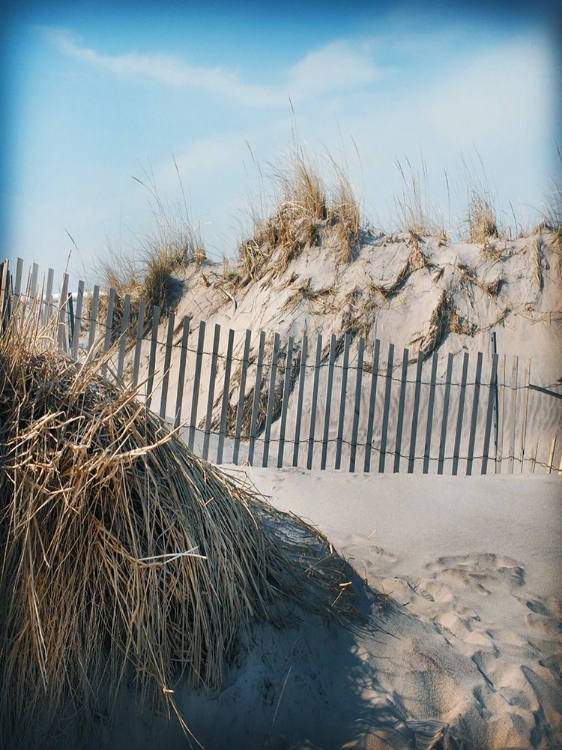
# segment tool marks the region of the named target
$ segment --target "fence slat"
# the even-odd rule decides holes
[[[135,348],[133,370],[133,387],[136,388],[138,384],[140,361],[143,339],[145,308],[145,300],[141,300],[139,307]]]
[[[375,338],[374,349],[374,354],[371,374],[370,395],[369,409],[366,440],[364,462],[364,472],[370,472],[374,425],[376,405],[376,398],[378,379],[379,360],[380,352],[380,340]]]
[[[221,408],[221,414],[219,434],[217,449],[217,463],[221,464],[223,460],[224,444],[226,432],[226,426],[230,392],[229,393],[233,354],[234,336],[234,330],[229,329],[227,349],[225,364],[225,371],[223,385],[223,394]]]
[[[452,475],[457,475],[460,456],[460,448],[462,436],[462,428],[464,417],[464,410],[466,395],[466,390],[469,362],[469,355],[466,351],[463,356],[463,360],[457,416],[455,440],[453,452]]]
[[[78,360],[78,351],[80,344],[80,340],[82,328],[82,316],[84,300],[84,290],[85,286],[84,281],[80,280],[78,285],[76,309],[74,333],[72,343],[72,356],[74,360]]]
[[[215,324],[209,381],[209,385],[206,416],[202,457],[206,460],[208,459],[212,416],[217,368],[218,351],[219,347],[221,328],[219,324]]]
[[[399,396],[399,405],[397,421],[397,425],[394,460],[394,473],[398,473],[400,465],[402,441],[403,424],[405,401],[405,396],[407,384],[407,375],[409,355],[409,351],[406,347],[403,351],[403,357],[401,375],[401,380]]]
[[[364,338],[360,337],[358,345],[357,366],[356,372],[355,395],[355,400],[353,420],[351,443],[349,469],[350,472],[355,472],[356,457],[358,437],[358,431],[360,414],[361,398],[361,392],[363,369],[364,347]]]
[[[478,419],[478,411],[480,387],[481,379],[483,356],[482,352],[478,352],[473,397],[473,401],[469,440],[467,458],[466,473],[469,477],[472,473],[472,468],[474,452],[476,428]]]
[[[547,473],[549,476],[552,472],[554,457],[557,439],[556,435],[552,441],[548,460]]]
[[[250,428],[250,436],[248,458],[249,465],[253,465],[253,461],[255,449],[255,444],[257,436],[257,421],[259,412],[260,398],[262,383],[262,375],[264,354],[265,340],[266,333],[263,330],[260,334],[258,355],[255,386]]]
[[[192,398],[189,429],[188,436],[188,448],[193,451],[197,424],[197,417],[199,394],[204,346],[206,322],[200,320],[198,335],[195,369]]]
[[[152,313],[153,315],[152,324],[151,339],[147,380],[147,385],[146,394],[147,392],[146,405],[147,409],[150,409],[152,400],[154,379],[156,362],[156,356],[158,341],[158,329],[160,313],[160,308],[155,306]]]
[[[124,363],[126,351],[127,339],[127,334],[129,325],[130,311],[130,305],[131,299],[129,294],[126,294],[124,299],[123,308],[123,312],[120,330],[119,350],[117,368],[117,378],[121,380],[123,375]]]
[[[47,281],[44,304],[44,308],[42,310],[42,319],[43,323],[49,322],[51,318],[51,313],[52,293],[54,277],[54,270],[51,268],[49,268],[47,274]]]
[[[38,276],[39,272],[39,267],[37,263],[33,263],[30,281],[29,286],[29,290],[28,294],[31,301],[33,299],[37,291]]]
[[[68,314],[67,310],[68,304],[68,292],[69,278],[66,272],[63,276],[62,288],[59,301],[57,320],[57,341],[59,346],[65,353],[68,352],[69,338],[68,339],[67,323],[66,318]]]
[[[525,454],[526,434],[528,410],[529,388],[530,382],[531,360],[529,357],[526,361],[525,373],[524,378],[523,389],[522,415],[520,449],[521,471],[523,473]]]
[[[90,310],[89,329],[89,334],[87,350],[90,352],[95,342],[99,301],[99,294],[100,290],[99,285],[95,285],[93,290],[92,299]]]
[[[505,390],[506,354],[500,356],[498,367],[498,415],[497,413],[498,425],[497,451],[496,468],[496,473],[502,473],[503,451],[503,442],[505,415]]]
[[[517,388],[518,380],[518,366],[519,360],[517,355],[514,355],[512,361],[511,384],[511,408],[512,418],[510,438],[509,449],[509,456],[508,471],[511,475],[514,471],[515,453],[515,445],[517,422],[516,416],[517,408],[517,400],[518,392]]]
[[[275,398],[276,379],[277,375],[280,338],[278,333],[275,333],[271,364],[269,388],[267,401],[266,418],[264,436],[264,446],[262,458],[262,466],[267,468],[268,464],[272,420]]]
[[[445,454],[446,445],[447,427],[449,409],[452,375],[454,355],[449,352],[447,365],[444,398],[439,450],[438,467],[437,474],[443,474]]]
[[[18,258],[16,268],[16,276],[14,290],[14,294],[19,298],[22,290],[22,286],[23,272],[24,263],[22,258]]]
[[[497,392],[497,381],[498,355],[494,353],[492,360],[492,366],[490,378],[486,422],[481,470],[481,474],[486,474],[489,456],[492,422]]]
[[[435,350],[432,357],[429,397],[425,441],[424,455],[423,472],[426,475],[429,471],[432,432],[432,428],[434,405],[436,381],[438,359],[437,356],[437,351]]]
[[[168,322],[166,343],[164,365],[161,392],[160,412],[159,413],[161,418],[166,419],[167,400],[171,362],[173,347],[173,338],[175,322],[175,314],[171,312],[168,318]]]
[[[410,443],[408,467],[408,473],[414,473],[415,457],[420,400],[421,388],[421,383],[423,364],[423,356],[421,352],[418,352],[418,356],[416,370],[414,399],[412,419],[412,424],[410,438]]]
[[[113,315],[116,291],[112,288],[109,291],[107,311],[106,315],[105,330],[103,350],[104,353],[111,349],[113,329],[112,331],[113,323]],[[102,374],[105,374],[106,366],[102,370]]]
[[[379,462],[379,473],[383,473],[385,468],[386,458],[386,451],[390,410],[391,395],[393,372],[394,344],[389,344],[385,389],[385,393],[380,445]]]
[[[277,468],[283,467],[283,461],[288,405],[291,387],[293,349],[294,343],[293,336],[289,336],[286,357],[281,409],[278,453],[277,462]]]
[[[190,316],[184,316],[182,326],[182,339],[181,344],[176,397],[174,427],[178,427],[181,422],[181,417],[183,397],[185,381],[187,353],[188,353],[188,344],[190,329],[190,324],[191,320]]]
[[[310,416],[310,422],[308,446],[307,465],[308,469],[312,469],[316,420],[318,395],[319,379],[321,362],[322,344],[322,335],[318,332],[317,339],[314,372],[312,400]]]
[[[245,398],[245,390],[251,342],[251,331],[246,330],[243,356],[241,370],[239,397],[237,411],[233,453],[233,463],[237,465],[239,454],[241,431],[243,422]]]
[[[336,349],[337,339],[335,334],[332,334],[330,342],[328,374],[326,393],[326,400],[324,425],[322,445],[321,466],[321,471],[326,469],[327,456],[329,441],[329,437],[331,410],[331,405],[333,385],[335,358],[336,360]]]
[[[347,386],[349,362],[349,351],[351,338],[349,334],[345,334],[344,345],[344,352],[342,376],[340,395],[340,402],[336,448],[335,469],[338,470],[341,468],[341,460],[343,444],[343,439],[346,399],[347,395]]]
[[[302,416],[307,359],[308,353],[308,338],[306,334],[302,338],[301,357],[299,375],[299,387],[296,417],[293,450],[293,466],[297,466],[300,442],[300,436]]]

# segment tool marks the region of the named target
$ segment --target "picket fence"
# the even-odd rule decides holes
[[[18,259],[14,274],[7,261],[0,265],[0,322],[3,326],[12,312],[40,314],[42,324],[53,326],[59,347],[75,360],[103,356],[102,375],[134,386],[149,408],[174,426],[197,455],[221,463],[300,467],[304,469],[452,474],[460,475],[546,471],[562,474],[562,444],[557,438],[562,420],[562,395],[531,383],[531,360],[495,353],[495,337],[491,338],[491,352],[440,356],[436,350],[426,361],[409,350],[346,335],[288,337],[283,340],[278,333],[239,331],[201,322],[194,327],[189,316],[177,321],[173,312],[163,320],[157,307],[148,315],[142,301],[133,325],[130,296],[118,301],[115,290],[103,291],[97,285],[88,293],[82,280],[71,294],[68,275],[64,274],[59,294],[54,294],[54,273],[51,268],[42,279],[36,263],[25,278],[23,261]]]

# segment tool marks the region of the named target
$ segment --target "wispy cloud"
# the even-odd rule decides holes
[[[59,29],[45,29],[44,34],[65,56],[113,73],[118,76],[156,81],[170,87],[200,90],[247,107],[287,107],[287,95],[297,102],[302,102],[331,91],[356,89],[376,81],[381,72],[372,60],[372,44],[352,45],[346,41],[336,41],[308,54],[285,72],[285,83],[277,87],[255,85],[244,82],[237,74],[220,67],[207,67],[191,65],[174,55],[128,53],[121,55],[108,55],[79,44],[69,31]]]

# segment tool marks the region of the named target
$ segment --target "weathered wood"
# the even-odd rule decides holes
[[[342,377],[340,395],[340,402],[336,448],[335,469],[338,470],[341,468],[341,461],[343,445],[343,439],[346,399],[347,395],[347,386],[349,362],[349,353],[351,337],[346,333],[344,341],[344,351]]]
[[[146,406],[149,410],[151,406],[153,392],[156,362],[156,356],[158,341],[158,331],[160,312],[159,306],[154,306],[152,314],[153,314],[149,360],[147,377],[146,400]]]
[[[525,457],[526,433],[527,425],[529,392],[531,365],[531,359],[527,358],[524,377],[522,405],[521,410],[522,414],[520,443],[520,452],[521,472],[523,472],[524,461]]]
[[[305,333],[302,340],[300,368],[299,373],[299,386],[296,415],[295,428],[293,447],[293,458],[292,462],[293,466],[298,466],[298,461],[303,405],[308,349],[308,338]]]
[[[213,407],[217,368],[218,351],[219,347],[221,328],[219,324],[215,324],[214,331],[213,345],[211,359],[211,365],[209,379],[209,384],[206,416],[204,432],[204,438],[202,456],[206,461],[208,459]]]
[[[198,335],[195,368],[191,406],[190,421],[188,435],[188,448],[193,451],[195,439],[195,435],[197,426],[197,418],[199,394],[202,366],[202,361],[204,350],[205,331],[206,327],[205,321],[200,321]]]
[[[552,441],[548,460],[547,473],[550,474],[552,473],[553,464],[554,460],[555,449],[556,447],[557,437],[555,436]]]
[[[397,420],[397,425],[393,471],[398,474],[400,465],[402,443],[403,423],[405,402],[405,398],[407,383],[407,375],[409,355],[409,351],[406,347],[403,351],[403,356],[401,374],[401,380],[399,396],[399,404]]]
[[[517,426],[517,399],[518,391],[517,387],[518,383],[518,366],[519,360],[516,354],[512,359],[511,384],[511,411],[512,417],[509,447],[509,454],[508,471],[511,475],[514,471],[515,453],[515,445]]]
[[[169,386],[169,379],[171,364],[171,360],[173,348],[173,339],[175,323],[175,314],[171,312],[168,318],[167,336],[166,341],[164,365],[161,390],[160,410],[159,414],[162,419],[165,419],[166,415],[168,390]]]
[[[474,453],[476,428],[478,420],[478,413],[479,399],[481,379],[483,356],[482,352],[478,352],[473,395],[472,412],[468,447],[466,473],[469,477],[472,473],[472,468]]]
[[[120,330],[120,336],[117,369],[117,376],[120,381],[123,377],[124,363],[126,352],[127,338],[127,334],[129,326],[131,298],[129,294],[126,294],[124,299],[123,308],[123,312]]]
[[[460,456],[460,449],[463,431],[464,411],[466,395],[466,390],[469,362],[469,355],[466,351],[463,356],[463,361],[461,378],[457,414],[456,431],[453,452],[452,474],[457,476]]]
[[[264,445],[262,457],[262,467],[267,467],[268,465],[272,421],[275,399],[275,393],[279,351],[280,345],[280,338],[278,333],[274,333],[274,339],[270,375],[269,388],[267,402],[265,427],[264,434]]]
[[[307,463],[307,468],[311,470],[313,463],[313,459],[315,432],[317,411],[318,393],[321,360],[322,348],[322,335],[318,332],[317,339],[314,372],[312,400],[310,418]]]
[[[134,358],[133,369],[133,387],[136,388],[138,384],[140,361],[143,339],[144,326],[145,308],[145,300],[141,300],[139,307],[139,311],[138,316]]]
[[[19,298],[22,291],[23,269],[24,263],[22,258],[18,258],[16,266],[16,273],[14,289],[14,295]]]
[[[429,468],[431,456],[431,450],[432,428],[434,407],[438,356],[437,350],[434,350],[432,358],[432,362],[429,393],[428,406],[425,441],[424,454],[423,473],[426,474],[429,472]]]
[[[256,374],[255,386],[250,428],[250,434],[248,458],[249,465],[253,465],[256,439],[257,439],[257,422],[259,411],[259,406],[262,383],[262,376],[265,342],[266,333],[263,330],[260,334]]]
[[[281,409],[278,453],[277,460],[277,467],[281,468],[283,464],[286,426],[287,419],[288,405],[291,389],[292,364],[294,341],[293,336],[290,336],[288,342],[286,356]]]
[[[329,437],[331,410],[331,405],[333,385],[335,358],[336,360],[336,349],[337,339],[335,334],[332,333],[330,343],[328,373],[327,385],[325,397],[325,414],[323,434],[321,462],[320,470],[326,470],[327,456],[329,442]]]
[[[481,474],[487,474],[487,468],[489,457],[492,425],[496,396],[497,381],[498,355],[494,353],[492,360],[492,367],[490,376],[488,400],[485,431],[482,462],[481,469]]]
[[[57,342],[59,347],[66,353],[69,351],[69,341],[67,327],[67,322],[68,292],[69,278],[67,272],[63,276],[62,290],[60,294],[57,315]]]
[[[242,428],[244,412],[245,394],[245,390],[251,343],[251,331],[246,330],[243,356],[242,360],[238,402],[236,423],[233,453],[233,463],[238,465],[241,432]]]
[[[108,302],[105,325],[105,332],[104,336],[103,353],[107,352],[111,348],[112,340],[113,313],[116,293],[113,288],[109,290]]]
[[[92,299],[90,310],[89,329],[89,335],[87,349],[90,352],[95,342],[99,302],[99,295],[100,289],[98,285],[95,285],[93,290]]]
[[[443,474],[445,456],[449,408],[453,365],[454,357],[453,353],[448,353],[448,358],[446,374],[444,398],[443,411],[442,415],[441,428],[439,451],[438,465],[437,474]]]
[[[393,372],[394,344],[389,344],[385,388],[385,392],[381,433],[379,460],[379,473],[383,473],[385,469],[386,459],[386,449],[388,437],[388,429],[390,409]]]
[[[54,276],[54,270],[51,268],[49,268],[47,274],[47,280],[44,303],[44,307],[42,311],[42,323],[48,323],[51,319],[51,311],[52,295]]]
[[[180,349],[180,356],[176,397],[174,427],[178,427],[181,422],[181,418],[186,372],[186,367],[191,320],[190,316],[184,316],[182,326],[182,337]]]
[[[80,344],[80,340],[82,328],[82,317],[84,301],[84,292],[85,286],[84,281],[80,280],[78,284],[76,309],[75,322],[75,327],[72,342],[72,356],[74,360],[78,360],[78,351]]]
[[[33,300],[36,294],[37,290],[38,277],[39,271],[39,267],[37,263],[33,263],[30,281],[28,291],[29,300]]]
[[[371,374],[370,395],[369,409],[364,460],[364,472],[370,472],[371,459],[376,407],[376,398],[378,379],[379,360],[380,352],[380,340],[375,338],[374,349],[374,354]]]
[[[413,473],[415,465],[415,458],[417,435],[419,412],[421,388],[421,382],[423,366],[423,356],[421,352],[418,352],[418,356],[416,370],[415,383],[414,400],[412,418],[412,424],[410,438],[410,443],[408,467],[408,473]]]
[[[533,453],[532,453],[530,461],[531,461],[531,465],[530,469],[533,474],[535,473],[535,468],[537,460],[537,457],[539,444],[538,441],[535,445]]]
[[[364,351],[364,338],[360,337],[358,345],[355,391],[355,400],[353,420],[350,454],[349,471],[355,472],[356,459],[361,401],[361,393],[363,369]]]
[[[226,433],[226,428],[228,409],[230,394],[230,382],[232,366],[234,339],[234,330],[229,329],[227,349],[225,364],[225,371],[223,383],[223,393],[221,407],[221,414],[218,443],[217,448],[217,463],[221,464],[223,461],[224,445]]]
[[[505,392],[506,354],[500,356],[498,367],[498,441],[497,448],[496,473],[502,473],[503,451],[503,442],[505,415]]]

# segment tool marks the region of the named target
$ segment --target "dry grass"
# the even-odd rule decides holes
[[[419,351],[425,360],[441,345],[449,333],[453,333],[472,336],[477,332],[477,326],[459,315],[450,293],[444,290],[441,295],[431,315],[427,334],[410,343],[419,343]]]
[[[537,237],[532,245],[531,251],[532,255],[531,259],[532,267],[532,277],[539,291],[542,291],[544,286],[544,280],[542,270],[541,251],[542,253],[542,241],[540,237]]]
[[[384,299],[389,299],[396,295],[403,287],[408,280],[412,273],[430,266],[429,260],[421,249],[419,236],[413,232],[410,232],[410,240],[412,247],[405,263],[399,271],[395,280],[388,284],[378,284],[372,281],[372,288],[381,294]]]
[[[221,686],[224,659],[234,655],[240,632],[256,620],[283,621],[283,603],[294,602],[312,611],[335,614],[331,606],[350,570],[331,550],[323,537],[298,519],[273,510],[261,498],[197,457],[127,390],[119,390],[98,374],[99,363],[74,364],[58,351],[38,325],[39,315],[15,315],[0,337],[0,597],[0,677],[2,684],[0,731],[4,747],[47,746],[65,720],[87,731],[96,712],[105,710],[133,677],[141,700],[147,695],[177,713],[172,690],[182,676],[192,685],[211,689]]]
[[[486,282],[478,277],[476,269],[470,267],[462,263],[458,263],[457,268],[461,274],[461,285],[464,287],[472,302],[472,291],[471,286],[475,286],[481,289],[485,294],[495,300],[499,293],[503,280],[501,277],[497,277],[493,282]]]
[[[495,238],[499,237],[499,233],[495,211],[493,207],[490,199],[477,192],[473,191],[469,205],[466,222],[467,228],[467,238],[469,242],[477,244],[487,244],[491,238]]]
[[[396,163],[404,184],[403,194],[396,201],[398,213],[398,224],[404,230],[421,237],[436,236],[446,239],[446,234],[441,217],[430,199],[429,178],[425,163],[422,162],[421,170],[416,171],[407,159],[405,169],[399,160]]]

